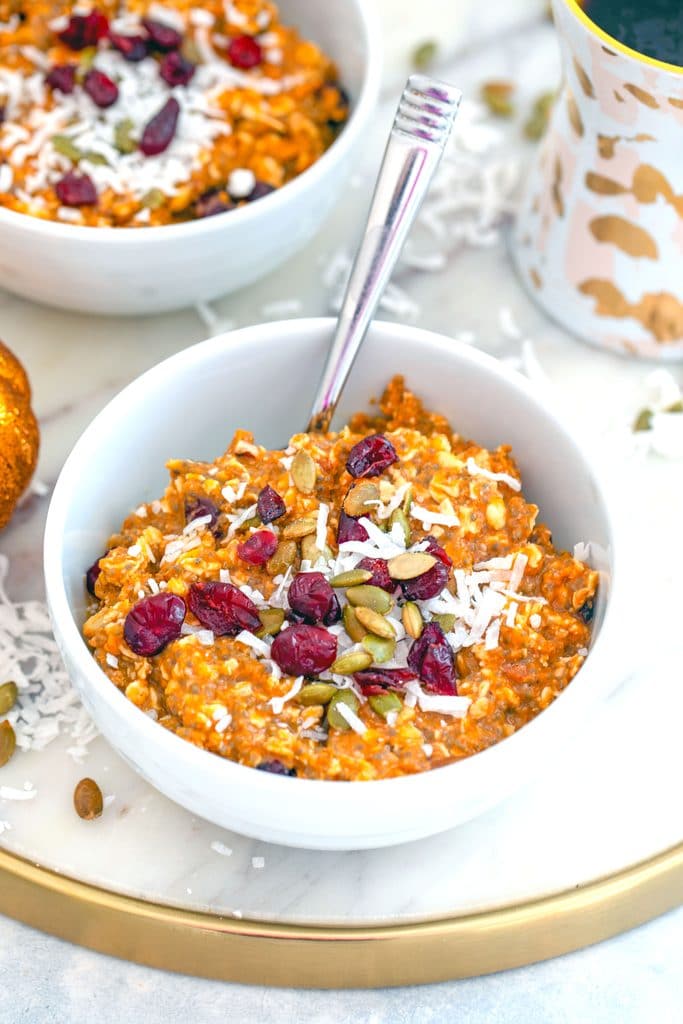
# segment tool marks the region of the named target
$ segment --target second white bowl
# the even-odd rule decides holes
[[[428,406],[448,416],[457,431],[488,447],[511,443],[522,472],[525,495],[541,507],[541,520],[551,525],[556,546],[571,549],[576,541],[592,541],[592,562],[603,573],[590,655],[572,683],[548,709],[510,738],[465,760],[418,775],[372,782],[331,782],[279,777],[238,765],[197,748],[156,724],[122,695],[96,664],[80,633],[87,609],[83,570],[97,558],[130,509],[163,493],[168,479],[163,465],[169,457],[212,459],[222,452],[236,427],[250,428],[262,444],[282,448],[292,433],[302,429],[335,325],[328,318],[259,324],[186,349],[149,371],[117,395],[84,432],[65,464],[54,491],[45,533],[45,568],[47,592],[55,633],[71,677],[96,723],[111,745],[158,789],[194,813],[233,830],[268,841],[320,849],[366,848],[411,840],[447,829],[493,806],[543,766],[544,773],[563,745],[576,745],[581,719],[619,680],[615,662],[619,577],[615,570],[613,528],[600,483],[572,436],[524,378],[490,357],[438,335],[404,325],[373,323],[347,386],[337,420],[341,423],[381,392],[388,379],[399,371]]]

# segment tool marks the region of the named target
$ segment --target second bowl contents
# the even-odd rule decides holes
[[[302,38],[295,28],[281,24],[275,4],[262,0],[207,0],[199,5],[183,0],[164,5],[143,0],[101,0],[97,7],[37,1],[27,5],[0,4],[0,206],[37,217],[88,226],[137,227],[166,225],[218,214],[263,197],[305,171],[326,151],[348,118],[348,102],[331,61],[315,44]]]
[[[511,734],[548,706],[575,676],[587,654],[599,574],[571,555],[554,549],[548,527],[536,524],[538,509],[523,498],[519,474],[507,446],[491,452],[456,435],[442,416],[427,412],[398,376],[389,384],[377,415],[357,414],[339,434],[295,435],[285,452],[264,450],[246,431],[238,431],[226,453],[214,463],[170,461],[171,482],[164,496],[134,510],[85,577],[95,601],[83,632],[100,666],[127,698],[179,736],[222,757],[277,774],[323,779],[369,780],[420,772],[472,755]]]

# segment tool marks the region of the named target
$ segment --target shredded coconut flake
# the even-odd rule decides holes
[[[350,727],[359,735],[363,735],[367,730],[365,725],[353,709],[340,700],[335,707],[338,712],[345,720]]]
[[[215,840],[210,843],[210,848],[215,852],[223,856],[229,857],[233,855],[233,850],[219,840]]]
[[[279,715],[282,711],[285,704],[296,696],[300,691],[303,685],[304,676],[301,676],[296,678],[291,688],[283,696],[271,698],[269,702],[275,715]]]
[[[252,649],[258,655],[264,658],[270,658],[270,647],[265,641],[257,637],[252,633],[244,629],[234,638],[239,642]]]
[[[514,477],[506,473],[496,473],[478,465],[472,457],[468,457],[466,464],[467,471],[474,476],[481,476],[493,481],[502,482],[506,484],[513,490],[517,492],[521,490],[521,482]]]

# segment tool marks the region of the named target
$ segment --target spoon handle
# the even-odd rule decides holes
[[[400,100],[383,159],[369,212],[364,235],[355,259],[340,312],[336,331],[313,405],[307,431],[324,432],[328,430],[340,395],[381,296],[393,270],[411,226],[424,198],[448,140],[462,95],[454,86],[423,75],[411,75]]]

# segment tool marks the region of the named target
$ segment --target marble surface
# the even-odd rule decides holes
[[[0,842],[42,860],[58,857],[62,868],[94,879],[112,875],[114,858],[105,859],[114,836],[135,865],[145,844],[169,828],[183,827],[182,843],[203,856],[176,863],[160,883],[169,902],[238,909],[247,916],[323,920],[408,918],[486,904],[580,882],[682,839],[681,807],[653,797],[659,779],[680,777],[681,761],[674,739],[682,701],[671,666],[672,652],[658,643],[662,654],[632,676],[581,737],[582,760],[578,772],[570,750],[550,778],[544,777],[502,808],[467,827],[470,837],[446,835],[419,845],[429,863],[460,857],[443,884],[420,887],[396,901],[384,880],[395,870],[409,871],[419,849],[415,845],[383,854],[303,854],[229,837],[179,811],[128,772],[99,740],[84,767],[107,781],[103,788],[117,797],[96,829],[74,820],[68,806],[73,781],[85,773],[53,746],[43,755],[26,755],[9,766],[15,783],[29,778],[40,789],[35,804],[0,808],[15,827]],[[239,1020],[442,1021],[457,1009],[459,1020],[672,1020],[682,1001],[677,959],[683,916],[679,911],[629,935],[559,961],[492,978],[397,992],[358,994],[278,993],[171,977],[75,949],[10,922],[0,920],[0,991],[13,991],[12,1007],[0,999],[0,1022],[83,1019],[93,989],[105,994],[102,1020],[172,1020],[199,1006],[199,1018]],[[416,322],[448,333],[473,331],[477,344],[501,357],[517,356],[520,345],[500,329],[499,309],[508,306],[534,349],[568,415],[597,445],[606,470],[618,468],[624,460],[619,431],[637,405],[646,367],[582,347],[547,322],[523,294],[511,271],[503,244],[453,252],[444,271],[425,274],[403,267],[397,281],[417,303]],[[50,485],[76,436],[108,398],[149,365],[206,335],[206,327],[195,311],[134,321],[85,317],[35,307],[0,292],[2,336],[24,360],[32,379],[44,438],[39,475]],[[388,106],[378,114],[378,129],[343,205],[314,244],[288,267],[215,307],[217,318],[239,325],[263,319],[328,312],[331,299],[324,272],[340,247],[352,248],[367,200],[366,189],[391,112]],[[664,561],[683,509],[680,468],[651,457],[614,474],[615,493],[633,530],[632,560],[637,573],[647,573],[654,562],[659,574],[644,580],[646,596],[656,586],[674,587],[672,565]],[[448,75],[469,91],[485,76],[515,76],[524,102],[553,83],[558,61],[550,28],[541,25],[448,69]],[[47,500],[31,497],[0,540],[0,549],[11,556],[10,594],[17,599],[40,596],[40,538]],[[652,746],[651,775],[630,752],[641,735],[643,699],[655,688],[668,684],[666,699],[678,703],[662,725],[673,741]],[[602,752],[594,743],[604,721],[626,742]],[[531,833],[536,864],[550,863],[552,870],[536,879],[520,868],[528,859]],[[118,886],[137,891],[150,880],[136,872],[117,877]],[[561,862],[545,856],[568,844],[574,856]],[[230,858],[209,850],[216,838],[234,851]],[[518,125],[505,128],[524,159],[530,152],[518,144]],[[329,885],[330,869],[344,878],[345,886]],[[637,541],[644,528],[653,536],[648,548]],[[265,869],[254,869],[251,856],[266,856]],[[642,601],[644,615],[658,611],[651,599]],[[552,824],[545,819],[553,803],[561,808]],[[290,885],[284,898],[279,882],[284,876]],[[507,836],[504,858],[497,844]],[[639,638],[633,635],[634,668]]]

